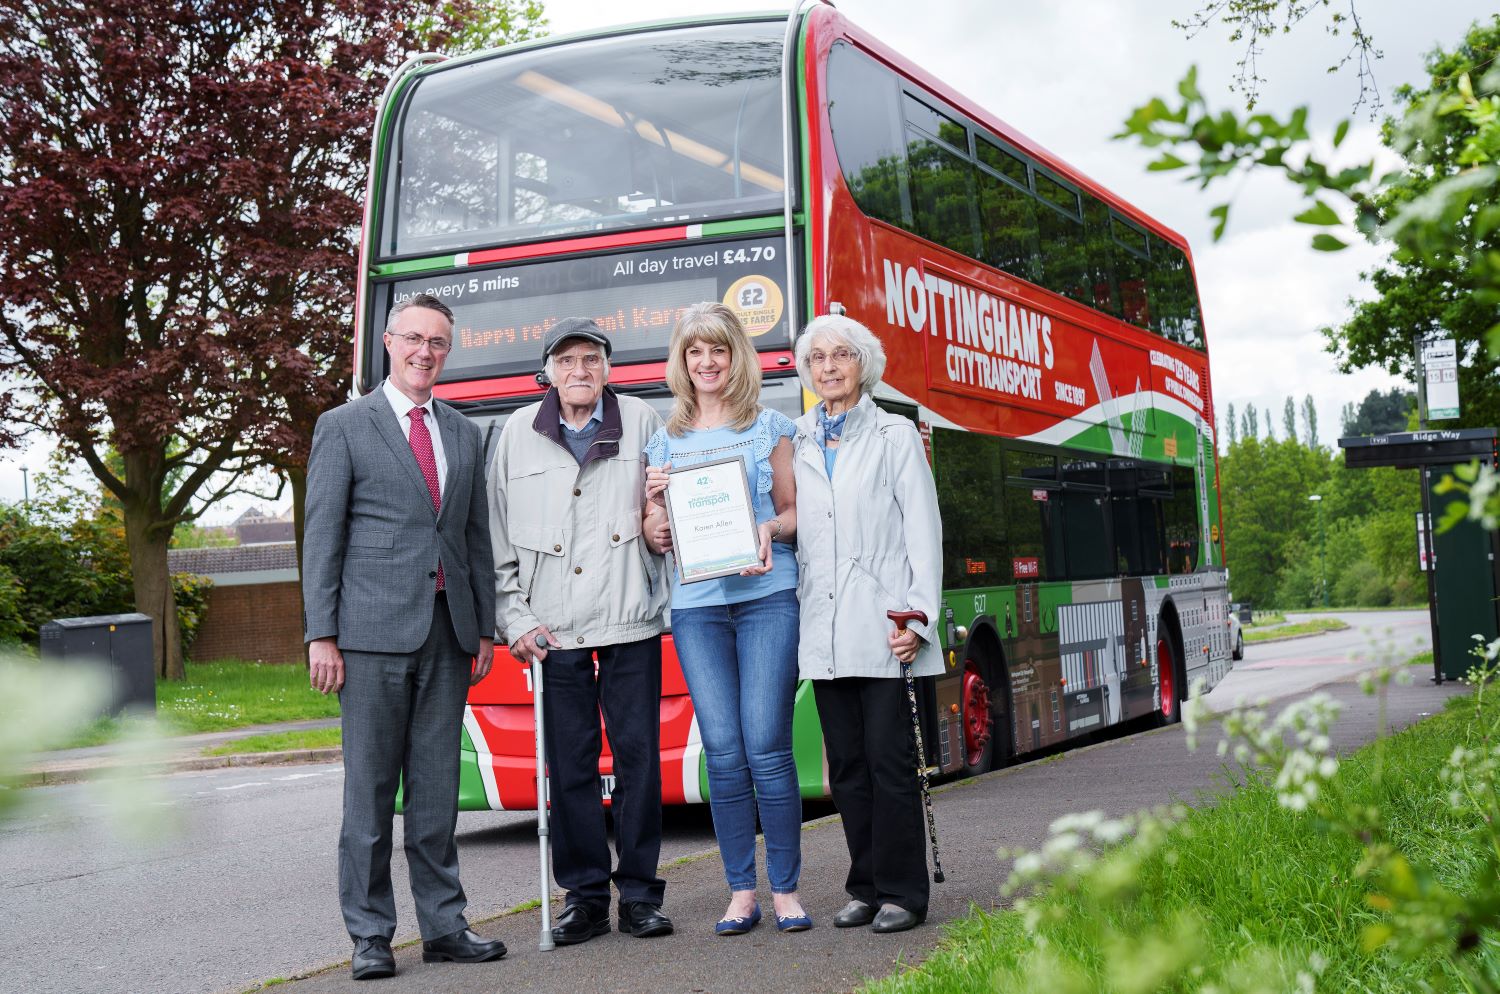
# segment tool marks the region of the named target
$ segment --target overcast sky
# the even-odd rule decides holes
[[[1314,396],[1324,445],[1337,438],[1341,405],[1398,382],[1378,371],[1338,374],[1317,328],[1342,320],[1348,298],[1368,295],[1359,275],[1379,260],[1379,250],[1363,244],[1333,255],[1310,250],[1308,228],[1289,221],[1298,200],[1268,175],[1200,193],[1171,174],[1147,174],[1148,155],[1135,146],[1110,140],[1130,111],[1153,95],[1167,96],[1188,66],[1198,64],[1200,86],[1215,107],[1243,100],[1228,91],[1241,50],[1218,25],[1190,40],[1169,23],[1198,9],[1190,0],[1081,0],[1020,4],[998,0],[840,0],[837,6],[845,15],[1065,161],[1187,237],[1194,252],[1210,348],[1215,399],[1220,412],[1249,403],[1271,408],[1279,436],[1284,397]],[[1347,50],[1346,40],[1325,35],[1323,18],[1285,37],[1274,38],[1261,62],[1261,109],[1281,114],[1298,103],[1311,105],[1313,131],[1326,137],[1350,111],[1359,88],[1354,71],[1325,72]],[[1358,12],[1385,57],[1374,68],[1387,108],[1395,85],[1422,81],[1422,55],[1437,46],[1451,47],[1482,10],[1471,0],[1430,0],[1420,5],[1400,0],[1358,0]],[[723,0],[547,0],[551,31],[565,33],[632,21],[752,8],[757,4]],[[0,460],[0,501],[21,498],[21,465],[41,469],[50,444]],[[1362,111],[1343,149],[1351,158],[1377,150],[1376,128]],[[1230,229],[1218,244],[1211,241],[1207,210],[1229,196],[1234,204]],[[227,521],[252,501],[237,501],[208,515],[210,521]]]

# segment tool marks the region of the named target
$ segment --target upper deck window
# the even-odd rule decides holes
[[[386,178],[386,194],[377,254],[381,257],[439,254],[522,240],[778,211],[783,201],[780,89],[783,24],[775,21],[649,31],[507,54],[428,72],[418,79],[401,115]]]

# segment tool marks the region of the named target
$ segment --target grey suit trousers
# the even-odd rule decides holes
[[[404,788],[402,834],[421,937],[431,940],[467,928],[454,833],[457,819],[462,719],[471,675],[471,656],[459,647],[444,596],[438,596],[434,605],[431,628],[425,643],[414,653],[384,653],[344,650],[345,682],[340,694],[345,778],[339,852],[340,901],[350,937],[393,936],[397,920],[390,869],[394,807],[398,788]]]

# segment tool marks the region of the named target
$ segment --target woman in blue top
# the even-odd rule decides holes
[[[711,811],[731,896],[725,915],[715,926],[716,935],[744,935],[760,921],[755,860],[756,811],[765,836],[767,865],[778,929],[801,932],[812,925],[799,900],[801,800],[792,749],[792,717],[797,678],[798,603],[796,598],[797,568],[792,543],[796,530],[795,490],[790,440],[795,428],[784,414],[759,406],[760,370],[754,348],[734,312],[722,304],[705,302],[686,309],[673,330],[666,379],[676,398],[675,410],[646,446],[648,505],[645,524],[649,545],[661,552],[672,547],[664,498],[668,469],[740,455],[744,461],[759,529],[761,563],[738,574],[683,585],[675,576],[670,618],[678,657],[691,694],[707,764]]]

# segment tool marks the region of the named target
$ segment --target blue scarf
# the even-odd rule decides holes
[[[826,440],[838,440],[842,434],[849,411],[847,410],[839,416],[830,418],[827,413],[825,404],[820,403],[816,408],[817,418],[817,430],[816,439],[819,445],[826,447]]]

